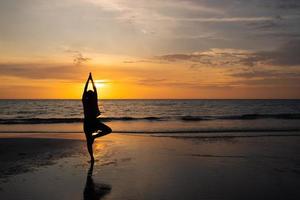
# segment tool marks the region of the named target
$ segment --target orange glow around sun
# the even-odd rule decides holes
[[[96,88],[103,88],[107,86],[110,82],[107,80],[96,80],[94,81],[95,83]]]

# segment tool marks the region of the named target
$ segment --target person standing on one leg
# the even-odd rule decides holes
[[[92,146],[95,138],[103,136],[108,134],[112,132],[111,128],[108,126],[102,123],[98,117],[101,113],[98,107],[98,101],[97,90],[94,83],[91,73],[90,73],[88,78],[86,82],[82,98],[83,107],[84,111],[84,130],[86,137],[88,151],[90,155],[91,159],[91,162],[94,162],[93,150]],[[93,86],[93,90],[86,91],[90,80]],[[93,133],[97,133],[94,136]]]

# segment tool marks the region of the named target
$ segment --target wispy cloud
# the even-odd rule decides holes
[[[211,89],[221,89],[233,87],[229,84],[224,82],[219,82],[209,83],[201,81],[197,81],[171,80],[164,78],[142,78],[144,79],[138,79],[133,81],[139,84],[147,86],[171,87],[176,88],[183,88],[198,89],[202,88]]]
[[[248,24],[251,28],[255,27],[254,28],[263,30],[268,29],[278,28],[283,26],[284,24],[283,25],[284,19],[279,15],[278,15],[273,18],[268,20],[259,21],[249,22]]]
[[[73,63],[76,65],[80,65],[89,61],[90,59],[91,61],[91,58],[83,56],[83,55],[80,51],[76,50],[71,50],[73,49],[66,48],[64,51],[64,52],[72,54],[73,58]]]
[[[75,54],[74,56],[73,63],[77,65],[80,65],[90,60],[91,60],[91,58],[85,57],[79,52],[80,53]]]
[[[74,65],[61,64],[57,64],[29,63],[0,63],[0,72],[2,76],[11,76],[24,78],[31,79],[48,79],[65,80],[69,79],[74,80],[74,81],[79,79],[77,78],[82,76],[79,75],[82,73],[83,69],[80,67],[74,67]]]
[[[264,61],[268,64],[279,66],[300,66],[300,56],[299,58],[300,52],[300,40],[293,40],[286,43],[279,48],[273,51],[265,51],[257,52],[255,55],[258,60]]]
[[[241,65],[239,64],[245,63],[246,59],[247,59],[253,55],[253,53],[245,50],[231,49],[209,49],[211,50],[184,54],[170,54],[158,56],[157,55],[154,59],[162,60],[168,62],[188,62],[201,64],[203,66],[213,67],[215,66],[219,67],[230,66]]]
[[[274,0],[273,2],[276,8],[286,10],[292,10],[300,8],[300,2],[296,0]]]
[[[284,71],[277,69],[278,70],[273,69],[265,70],[267,69],[248,68],[244,68],[243,70],[235,71],[237,72],[232,71],[230,75],[231,76],[239,78],[253,79],[253,78],[257,79],[258,78],[266,79],[267,78],[276,78],[280,79],[281,78],[283,79],[296,78],[300,80],[300,71],[294,71],[296,70],[290,71]]]
[[[300,40],[294,40],[288,42],[284,44],[279,48],[272,51],[251,51],[236,49],[211,49],[207,51],[195,52],[194,53],[168,54],[154,57],[156,59],[168,62],[187,62],[198,63],[207,66],[217,66],[221,67],[232,66],[250,66],[259,65],[266,64],[264,65],[283,66],[300,66]]]

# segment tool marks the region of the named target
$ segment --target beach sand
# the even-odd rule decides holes
[[[88,199],[300,199],[300,137],[257,137],[199,138],[195,137],[189,138],[156,137],[150,136],[127,134],[113,134],[97,139],[94,145],[95,161],[92,178],[88,175],[90,167],[83,134],[10,134],[1,134],[0,145],[0,197],[5,200],[26,199],[30,200],[41,199],[48,200],[63,199],[67,200]]]

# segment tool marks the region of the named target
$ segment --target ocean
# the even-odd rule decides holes
[[[115,133],[132,134],[177,135],[186,136],[222,137],[225,136],[261,136],[300,135],[300,100],[99,100],[102,121],[110,126]],[[82,126],[83,110],[81,100],[0,100],[0,133],[82,133]]]

